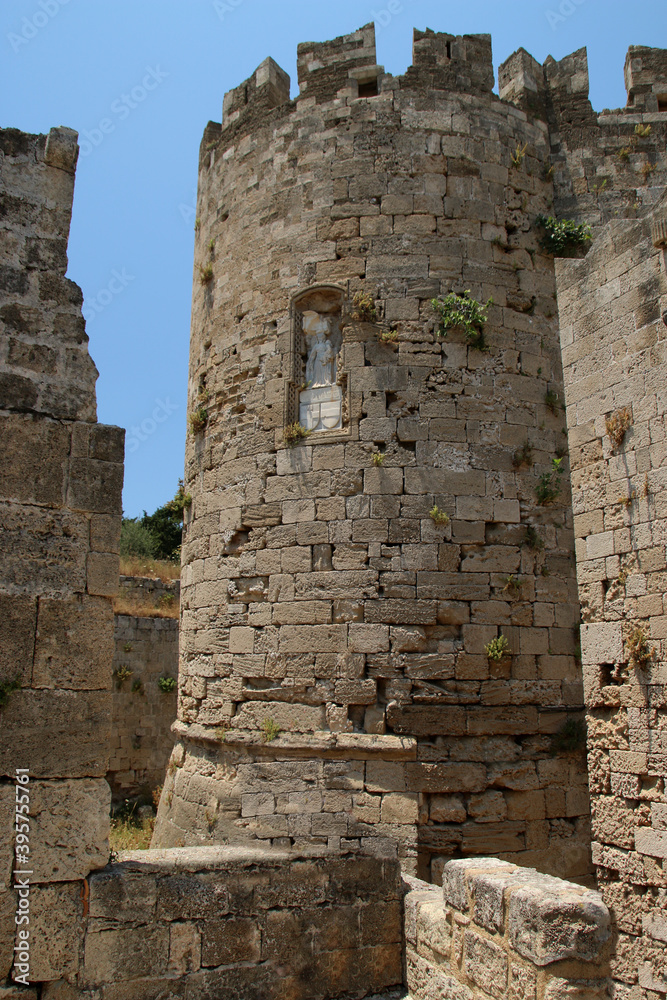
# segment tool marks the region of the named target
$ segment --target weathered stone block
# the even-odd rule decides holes
[[[147,924],[155,919],[157,894],[156,876],[140,871],[134,871],[124,867],[121,862],[108,866],[102,871],[91,873],[89,880],[89,916],[99,930],[107,925],[113,928],[119,919],[134,924]]]
[[[32,878],[34,882],[61,882],[85,878],[91,870],[106,865],[109,855],[109,815],[111,793],[106,780],[68,780],[47,782],[37,781],[30,783],[30,831]]]
[[[578,890],[570,884],[545,876],[536,876],[535,884],[517,888],[511,895],[508,910],[509,935],[513,945],[521,955],[539,966],[546,966],[553,962],[573,958],[585,961],[598,960],[611,934],[609,913],[599,894],[591,891]]]
[[[87,559],[86,572],[86,586],[89,594],[103,596],[113,596],[118,592],[119,556],[113,553],[90,552]]]
[[[32,887],[30,897],[31,943],[30,978],[32,982],[48,981],[74,977],[80,969],[84,936],[83,903],[83,882],[65,882],[58,884]]]
[[[245,962],[260,962],[260,929],[255,919],[230,917],[224,920],[214,921],[207,921],[203,928],[201,944],[201,960],[203,966],[230,965]]]
[[[55,689],[47,691],[20,690],[13,693],[7,710],[3,711],[3,724],[0,730],[0,773],[13,776],[16,766],[29,767],[32,776],[37,778],[78,777],[104,777],[108,768],[110,717],[110,700],[106,692],[74,692]]]
[[[37,603],[34,597],[1,594],[0,599],[0,619],[3,623],[3,641],[0,645],[0,681],[13,681],[18,678],[23,688],[31,684],[33,653],[35,642],[36,614]]]
[[[499,945],[468,929],[464,935],[464,967],[467,976],[484,989],[486,993],[503,999],[507,993],[509,961],[507,956]]]
[[[117,983],[121,981],[166,975],[169,958],[169,927],[162,925],[141,925],[136,927],[127,926],[116,929],[96,930],[91,926],[86,934],[83,973],[85,982],[92,986],[107,983]]]
[[[110,690],[112,666],[114,617],[110,601],[81,594],[60,600],[44,598],[39,600],[32,686],[39,688]]]
[[[591,980],[554,978],[546,984],[544,995],[545,1000],[609,1000],[609,992],[607,982],[603,980]]]
[[[0,494],[4,499],[23,504],[37,504],[58,507],[63,506],[70,442],[70,435],[67,425],[48,419],[40,419],[28,414],[4,414],[0,420],[4,445],[0,459]]]

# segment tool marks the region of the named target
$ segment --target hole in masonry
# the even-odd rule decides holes
[[[378,95],[378,85],[377,78],[373,80],[359,83],[358,93],[360,98],[366,98]]]

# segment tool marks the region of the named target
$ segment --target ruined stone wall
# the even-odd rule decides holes
[[[108,860],[109,788],[105,780],[108,760],[113,616],[110,598],[117,588],[123,461],[123,430],[95,423],[95,368],[88,355],[80,289],[64,276],[77,151],[76,132],[54,128],[47,136],[0,130],[0,419],[3,443],[0,453],[0,611],[3,639],[0,649],[0,866],[0,983],[12,966],[17,898],[11,873],[15,867],[14,788],[17,767],[28,769],[31,945],[43,956],[42,978],[57,978],[69,962],[69,932],[62,928],[74,915],[87,873]]]
[[[107,777],[115,801],[140,795],[150,801],[152,792],[162,785],[174,741],[171,727],[176,717],[176,688],[171,692],[162,691],[158,682],[161,678],[173,678],[175,683],[178,673],[178,621],[170,618],[115,615],[112,711],[109,766]],[[145,599],[146,587],[140,587],[140,597]],[[164,592],[172,595],[173,587]]]
[[[618,997],[643,1000],[667,993],[667,970],[665,966],[667,883],[667,807],[665,793],[667,766],[666,640],[667,508],[665,501],[665,413],[667,406],[667,276],[665,266],[667,227],[664,197],[654,216],[635,222],[612,222],[600,233],[583,262],[559,262],[558,273],[579,586],[582,609],[582,649],[588,721],[588,761],[592,800],[593,854],[599,885],[613,916],[617,945],[611,968]]]
[[[599,893],[559,879],[488,858],[449,862],[444,869],[442,890],[417,879],[407,879],[410,889],[405,898],[406,981],[412,1000],[439,1000],[445,998],[479,1000],[609,1000],[607,973],[612,940],[610,914]]]
[[[580,672],[574,655],[578,617],[567,475],[556,506],[538,504],[536,481],[566,449],[553,264],[539,249],[532,219],[552,204],[547,127],[491,94],[489,39],[416,33],[414,67],[398,80],[382,73],[366,29],[330,44],[299,48],[300,98],[277,105],[281,77],[268,62],[226,102],[223,125],[208,124],[201,150],[190,370],[191,431],[186,453],[186,488],[193,498],[184,529],[179,735],[157,822],[155,845],[257,836],[284,845],[358,846],[374,834],[399,842],[403,859],[436,877],[446,856],[492,852],[574,876],[587,872],[588,804],[583,755],[561,753],[556,735],[583,708]],[[341,336],[335,392],[341,401],[341,421],[290,448],[285,431],[300,418],[300,402],[308,391],[308,324],[315,313]],[[461,331],[439,339],[430,298],[453,290],[492,300],[486,332],[488,352],[469,347]],[[351,301],[358,290],[371,296],[377,322],[355,316]],[[512,657],[489,661],[484,646],[503,634]],[[449,517],[443,525],[428,516],[435,505]]]

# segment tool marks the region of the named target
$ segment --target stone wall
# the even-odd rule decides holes
[[[519,49],[499,69],[500,95],[548,124],[551,143],[551,162],[556,214],[558,218],[569,218],[595,226],[617,218],[636,218],[660,198],[667,182],[667,158],[664,154],[667,137],[667,100],[658,112],[658,95],[667,96],[667,50],[631,45],[626,59],[625,74],[628,102],[625,108],[595,112],[590,102],[587,54],[585,47],[558,61],[549,56],[542,67],[524,49]]]
[[[402,886],[398,863],[356,856],[301,856],[255,846],[244,849],[226,848],[125,852],[123,860],[91,875],[84,900],[77,900],[62,939],[69,947],[68,991],[64,982],[50,984],[42,992],[43,1000],[65,996],[91,1000],[143,1000],[165,996],[195,1000],[221,996],[288,1000],[374,994],[402,982]],[[49,963],[46,955],[38,952],[34,961]]]
[[[583,695],[576,655],[577,600],[567,473],[557,506],[539,505],[535,486],[566,447],[553,263],[541,250],[531,221],[553,203],[548,126],[492,95],[490,39],[416,32],[413,67],[399,79],[377,68],[371,27],[333,42],[299,47],[300,98],[280,103],[279,76],[266,64],[228,101],[222,125],[209,124],[201,147],[189,392],[193,425],[186,451],[186,489],[194,498],[184,528],[179,719],[182,739],[162,800],[154,844],[197,843],[250,835],[295,845],[394,836],[404,861],[437,878],[444,857],[489,852],[577,877],[588,871],[588,799],[583,755],[560,753],[556,736],[582,713]],[[290,446],[286,432],[299,418],[308,380],[309,325],[315,313],[335,334],[340,424]],[[487,352],[469,345],[460,331],[439,339],[431,299],[452,289],[492,303],[486,330]],[[484,647],[503,634],[512,656],[490,661]],[[358,291],[370,296],[376,316],[358,314],[351,301]],[[432,520],[434,506],[447,515],[447,524]]]
[[[111,701],[111,663],[113,652],[113,614],[110,597],[117,589],[124,431],[95,423],[95,368],[88,355],[79,287],[64,277],[77,148],[76,132],[54,128],[47,136],[0,130],[0,417],[3,447],[0,451],[0,614],[3,624],[0,664],[2,703],[0,707],[0,982],[12,965],[18,891],[26,902],[26,891],[12,885],[12,870],[28,870],[31,927],[53,928],[47,947],[54,979],[69,961],[52,916],[65,922],[73,912],[89,871],[108,860],[109,790],[106,780]],[[30,854],[25,855],[25,830],[14,830],[16,768],[28,774]]]
[[[450,861],[444,868],[442,890],[415,879],[407,879],[410,889],[405,898],[406,982],[413,1000],[565,1000],[609,1000],[607,977],[612,938],[610,915],[599,894],[563,880],[491,859]]]
[[[109,768],[107,775],[114,801],[139,795],[150,800],[152,792],[163,784],[167,765],[174,741],[171,728],[176,716],[176,688],[171,692],[163,692],[158,683],[160,678],[178,679],[178,620],[169,618],[115,615],[112,711]],[[140,587],[140,598],[145,601],[147,587]],[[155,599],[156,591],[151,589],[151,599]],[[173,594],[174,588],[169,588],[165,593]]]
[[[159,611],[165,613],[172,611],[177,618],[180,595],[180,580],[166,580],[152,577],[120,575],[119,580],[118,600],[141,606],[151,605]]]
[[[664,198],[653,215],[636,222],[613,222],[599,235],[583,262],[560,262],[558,271],[579,587],[582,609],[582,649],[588,721],[589,775],[592,796],[593,852],[600,888],[613,916],[617,946],[612,966],[617,998],[643,1000],[667,993],[666,944],[667,860],[667,701],[667,608],[665,604],[667,520],[665,457],[665,413],[667,409],[667,275],[665,265],[667,221]]]

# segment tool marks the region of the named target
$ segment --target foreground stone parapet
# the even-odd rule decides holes
[[[408,988],[415,1000],[489,1000],[605,1000],[607,996],[607,964],[611,943],[611,918],[600,894],[569,882],[491,858],[451,861],[444,867],[442,891],[415,879],[407,879],[410,889],[405,899],[405,928]]]
[[[97,997],[108,1000],[165,996],[199,998],[217,996],[262,997],[270,1000],[376,994],[402,983],[402,885],[397,861],[322,853],[309,856],[253,846],[249,849],[233,847],[124,852],[119,862],[92,874],[80,898],[78,920],[83,922],[83,941],[73,952],[83,955],[82,964],[72,969],[72,952],[66,972],[71,991],[67,997]]]

